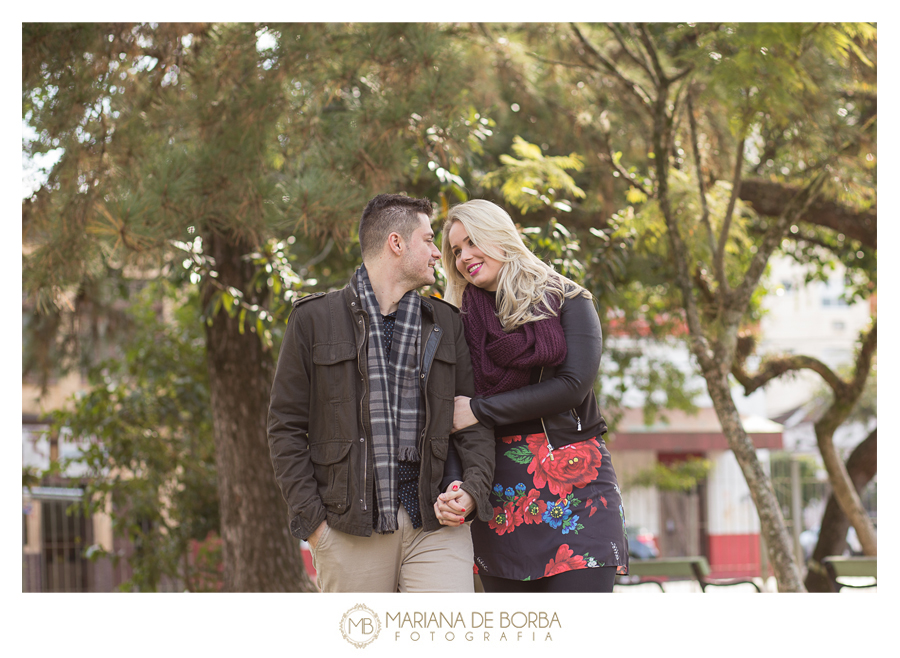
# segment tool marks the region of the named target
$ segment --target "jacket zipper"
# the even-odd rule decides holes
[[[577,422],[577,431],[580,432],[582,428],[581,422],[580,418],[574,408],[570,411]]]
[[[544,433],[547,440],[548,456],[552,462],[554,459],[553,452],[554,448],[550,442],[550,438],[547,432],[546,426],[543,417],[540,418]],[[579,433],[582,429],[581,420],[574,408],[569,411],[577,422],[577,430]],[[541,382],[544,368],[542,366],[539,378],[539,383]],[[546,457],[545,459],[542,461],[546,461]]]
[[[554,461],[553,451],[554,449],[550,442],[550,438],[548,433],[546,427],[543,417],[540,418],[541,422],[547,442],[548,456],[551,461]],[[541,367],[539,378],[539,384],[541,382],[543,373],[543,367]],[[546,461],[547,457],[541,462]]]

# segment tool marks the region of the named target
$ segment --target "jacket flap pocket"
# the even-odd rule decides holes
[[[454,344],[447,342],[442,342],[438,347],[435,353],[435,359],[442,361],[442,362],[454,364],[456,363],[456,352]]]
[[[310,444],[310,457],[312,462],[319,465],[328,465],[336,463],[346,457],[350,449],[351,443],[344,441],[329,441],[329,442]]]
[[[318,343],[313,346],[312,355],[313,363],[319,365],[331,365],[343,361],[356,358],[357,353],[355,344],[351,342],[336,342],[332,343]]]
[[[431,438],[431,444],[433,455],[441,460],[446,460],[448,450],[449,438],[445,437],[440,437],[438,438]]]

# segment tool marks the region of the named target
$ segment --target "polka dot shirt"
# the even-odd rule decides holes
[[[420,472],[420,462],[398,460],[399,488],[399,498],[400,502],[406,510],[412,522],[414,529],[422,526],[421,512],[419,508],[418,483]],[[396,319],[396,312],[382,317],[383,327],[383,343],[386,361],[390,360],[393,332]]]

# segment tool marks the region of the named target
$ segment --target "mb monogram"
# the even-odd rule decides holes
[[[343,615],[340,624],[340,629],[344,639],[358,648],[363,648],[376,639],[381,629],[381,621],[376,613],[363,604],[357,604]]]

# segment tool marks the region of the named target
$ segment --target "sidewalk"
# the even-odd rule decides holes
[[[693,580],[664,581],[665,593],[683,594],[688,593],[703,593],[699,584]],[[617,585],[613,588],[615,593],[630,594],[663,594],[658,586],[652,583],[645,583],[639,585],[625,586]],[[711,594],[731,593],[736,594],[751,594],[757,591],[750,585],[745,583],[731,586],[707,586],[706,593]],[[764,593],[777,593],[777,583],[775,577],[771,577],[765,581],[761,577],[753,579]],[[841,594],[856,594],[877,593],[877,587],[862,589],[842,588]],[[872,582],[872,578],[841,578],[842,582],[852,585],[866,585]]]

